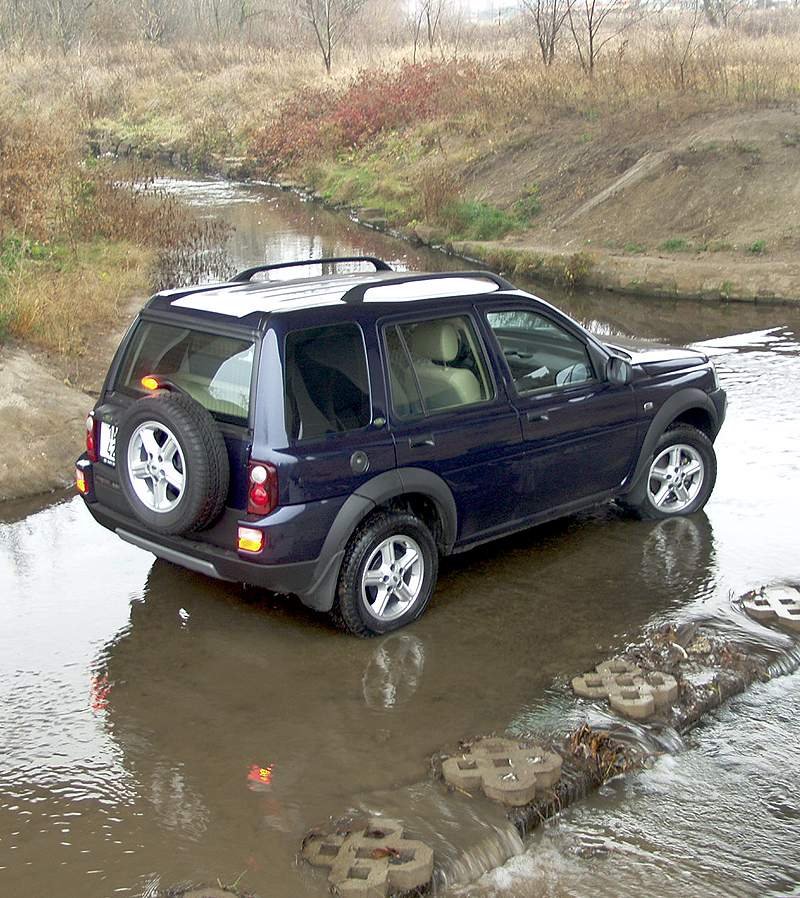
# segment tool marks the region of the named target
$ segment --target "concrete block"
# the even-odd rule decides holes
[[[596,670],[572,679],[572,689],[578,696],[591,699],[607,698],[612,709],[628,717],[636,719],[646,719],[658,709],[667,707],[678,699],[679,689],[675,677],[660,671],[643,673],[640,667],[623,659],[615,658],[597,665]]]
[[[579,696],[585,698],[593,699],[608,698],[608,691],[604,677],[602,674],[595,672],[589,672],[574,678],[571,683],[573,691]]]
[[[640,720],[649,718],[655,712],[655,702],[652,689],[641,677],[620,676],[609,682],[609,703],[612,709],[630,718]]]
[[[303,844],[302,855],[310,865],[329,868],[328,880],[333,891],[344,898],[380,898],[424,887],[430,882],[433,872],[433,851],[421,842],[405,839],[400,821],[371,817],[366,826],[345,834],[314,835]]]
[[[623,674],[641,674],[641,669],[636,665],[622,658],[616,658],[602,662],[596,666],[596,672],[602,676],[613,676]]]
[[[506,805],[518,807],[530,803],[535,797],[551,788],[560,778],[562,759],[556,753],[548,751],[536,744],[501,738],[477,740],[463,755],[447,758],[442,764],[442,774],[448,784],[467,791],[482,790],[487,797]]]
[[[645,675],[645,681],[652,691],[654,701],[656,708],[668,706],[677,701],[679,690],[677,681],[672,675],[657,671],[653,671]]]
[[[743,606],[747,614],[760,622],[780,625],[796,632],[800,632],[800,591],[791,587],[773,587],[763,589],[757,593],[750,593],[744,597]]]

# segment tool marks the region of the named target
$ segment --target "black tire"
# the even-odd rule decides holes
[[[418,618],[425,610],[431,599],[438,575],[438,551],[432,534],[423,521],[410,512],[376,512],[365,521],[352,536],[347,546],[340,571],[335,602],[331,613],[337,625],[358,637],[368,637],[396,630]],[[392,537],[409,538],[420,548],[423,567],[420,587],[416,598],[404,613],[387,620],[376,616],[362,594],[362,579],[367,565],[379,546]]]
[[[230,473],[227,451],[221,434],[209,412],[188,396],[180,393],[163,390],[146,395],[132,405],[120,423],[117,438],[116,464],[121,487],[134,515],[150,529],[165,535],[189,533],[208,527],[219,517],[227,500]],[[129,445],[137,429],[148,422],[165,425],[175,437],[185,460],[184,485],[173,509],[161,512],[148,508],[137,494],[132,484],[128,464]]]
[[[619,504],[644,519],[664,519],[690,515],[702,509],[707,502],[714,488],[717,472],[717,462],[713,443],[703,432],[689,425],[679,424],[669,427],[660,437],[648,462],[642,478],[631,493],[619,500]],[[675,509],[659,507],[655,504],[652,492],[650,474],[651,468],[657,458],[668,448],[677,445],[688,446],[695,451],[703,463],[702,481],[696,493],[689,504]]]

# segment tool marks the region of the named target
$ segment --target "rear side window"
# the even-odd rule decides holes
[[[183,390],[211,413],[237,422],[248,420],[250,392],[254,353],[253,341],[152,322],[145,322],[139,325],[126,352],[117,386],[137,392],[144,392],[140,380],[148,374],[167,381]]]
[[[472,324],[465,315],[411,323],[387,327],[385,332],[392,406],[396,415],[402,419],[475,404],[491,398],[492,393],[486,367]]]
[[[323,437],[328,434],[346,432],[367,426],[371,420],[370,390],[364,342],[360,328],[354,324],[338,324],[290,332],[287,336],[285,352],[285,410],[287,434],[294,440],[305,440]]]

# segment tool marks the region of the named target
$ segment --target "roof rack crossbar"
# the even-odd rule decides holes
[[[293,267],[300,267],[318,264],[336,264],[341,263],[364,262],[372,264],[376,271],[394,271],[384,260],[369,256],[345,256],[343,257],[329,257],[259,265],[244,270],[238,273],[231,279],[230,283],[240,283],[249,282],[255,274]]]
[[[480,270],[476,271],[464,271],[428,273],[410,273],[386,279],[377,283],[369,282],[355,285],[342,296],[342,301],[346,303],[360,303],[364,301],[366,292],[370,289],[416,281],[422,281],[439,280],[448,278],[485,279],[495,284],[502,290],[511,290],[516,289],[512,284],[492,272]]]

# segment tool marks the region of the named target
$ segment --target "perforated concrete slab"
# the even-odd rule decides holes
[[[448,784],[468,792],[483,791],[488,798],[510,806],[522,806],[533,801],[537,794],[543,794],[556,783],[560,776],[562,761],[560,756],[535,744],[500,738],[488,738],[477,741],[468,749],[460,755],[447,758],[442,765],[442,774]]]
[[[402,826],[399,821],[381,818],[370,818],[367,825],[345,834],[337,833],[314,835],[303,844],[302,855],[310,865],[329,868],[328,880],[335,893],[346,898],[384,898],[423,887],[430,882],[433,872],[433,851],[421,842],[404,838]]]
[[[657,711],[672,704],[678,697],[678,684],[674,677],[662,671],[643,672],[640,667],[623,659],[618,658],[598,664],[595,670],[572,679],[572,689],[578,696],[595,700],[607,699],[612,709],[632,719],[647,719]]]
[[[748,615],[761,622],[782,626],[800,633],[800,591],[791,587],[773,587],[763,589],[757,593],[750,593],[744,597],[743,606]]]

